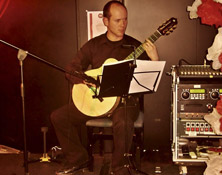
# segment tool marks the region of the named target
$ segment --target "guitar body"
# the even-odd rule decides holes
[[[93,117],[101,117],[107,115],[108,115],[118,106],[120,99],[119,97],[104,97],[102,102],[97,98],[93,98],[94,94],[95,95],[92,89],[86,85],[84,84],[76,84],[73,86],[72,93],[72,98],[75,105],[80,112],[88,116]],[[89,70],[85,72],[85,74],[96,79],[98,75],[102,75],[103,66],[99,67],[101,68]],[[112,58],[108,58],[104,63],[105,64],[110,63],[117,62],[117,60]]]

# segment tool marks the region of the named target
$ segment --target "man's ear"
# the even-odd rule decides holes
[[[103,17],[103,22],[105,26],[108,26],[108,18],[107,17]]]

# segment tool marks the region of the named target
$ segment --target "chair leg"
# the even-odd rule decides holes
[[[104,138],[103,140],[102,136],[104,132],[104,128],[99,128],[99,145],[100,149],[99,153],[100,151],[100,156],[103,156],[104,154]]]
[[[136,149],[135,157],[136,167],[139,169],[141,169],[141,156],[140,147],[137,146]]]
[[[92,137],[93,131],[93,127],[87,127],[88,141],[88,142],[87,146],[89,159],[90,163],[89,161],[89,166],[88,168],[90,172],[93,172],[94,164],[93,149],[93,141],[94,143],[93,139],[93,135]]]

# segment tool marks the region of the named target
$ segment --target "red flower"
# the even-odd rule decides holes
[[[220,100],[217,101],[216,109],[219,114],[222,115],[222,98],[221,96]],[[222,133],[222,117],[219,119],[220,123],[220,130]],[[221,53],[221,55],[222,55],[222,54]]]
[[[217,111],[221,116],[222,114],[222,98],[219,98],[221,99],[217,101],[217,105],[216,106]]]
[[[222,115],[222,98],[219,98],[221,99],[217,101],[216,109],[219,114]],[[219,121],[220,121],[220,131],[222,131],[222,116]]]
[[[220,130],[222,133],[222,116],[220,119]]]
[[[201,21],[203,24],[214,25],[217,27],[222,26],[222,4],[220,3],[218,3],[212,0],[202,0],[202,3],[199,7],[198,5],[198,9],[197,13],[198,15],[201,19]]]
[[[222,52],[218,58],[220,63],[222,64]],[[221,67],[221,72],[222,70],[222,65]]]

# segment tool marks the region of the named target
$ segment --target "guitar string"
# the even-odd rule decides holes
[[[153,32],[155,33],[148,38],[151,42],[155,43],[154,42],[162,35],[156,31],[157,32]],[[144,51],[144,47],[143,49],[142,43],[140,46],[136,48],[135,53],[136,58],[138,58]],[[132,52],[126,59],[127,60],[135,58],[134,57],[134,53]]]

